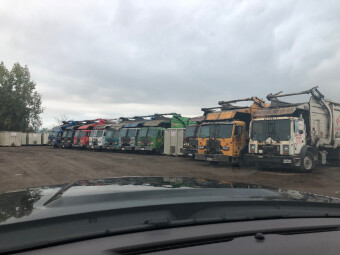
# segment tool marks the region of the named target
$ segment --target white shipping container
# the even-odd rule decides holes
[[[39,133],[27,133],[27,145],[41,145],[41,134]]]
[[[185,129],[186,128],[170,128],[165,130],[164,139],[164,154],[169,155],[173,155],[175,156],[182,155],[184,154],[180,152],[180,149],[183,148],[183,140]]]
[[[1,131],[0,134],[0,146],[21,146],[21,132],[5,131]]]
[[[44,145],[48,145],[48,139],[49,133],[48,132],[45,132],[41,133],[41,144]]]
[[[27,145],[27,134],[25,133],[21,133],[21,145]]]

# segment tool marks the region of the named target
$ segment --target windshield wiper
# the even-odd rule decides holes
[[[71,183],[64,185],[66,186],[61,187],[59,191],[58,191],[49,199],[43,204],[45,206],[61,197],[64,193],[65,192],[70,188],[75,185],[78,181],[76,181]]]

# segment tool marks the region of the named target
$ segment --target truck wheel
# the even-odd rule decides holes
[[[315,164],[313,155],[310,153],[308,151],[302,159],[301,162],[300,169],[306,172],[312,172],[310,171],[314,168]]]

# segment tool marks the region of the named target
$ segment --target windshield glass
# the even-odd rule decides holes
[[[112,138],[114,134],[114,130],[107,130],[109,131],[105,131],[104,136],[107,138]]]
[[[280,119],[278,120],[268,120],[254,121],[252,124],[252,128],[251,139],[253,140],[260,141],[264,141],[268,139],[269,138],[271,138],[276,141],[288,141],[291,139],[290,132],[290,125],[291,121],[288,119]]]
[[[155,137],[159,134],[158,133],[159,130],[155,128],[150,128],[148,133],[147,136],[148,137]]]
[[[94,129],[92,132],[91,130],[90,137],[95,137],[97,133],[96,129],[95,131]]]
[[[75,137],[79,137],[80,135],[80,131],[76,131],[75,136]]]
[[[64,131],[62,137],[64,138],[65,136],[66,138],[69,131]]]
[[[212,132],[214,125],[202,125],[200,129],[200,133],[199,137],[202,138],[209,138],[212,134]]]
[[[100,130],[98,131],[97,132],[96,137],[102,137],[103,136],[103,132],[104,131]]]
[[[59,132],[60,131],[54,131],[52,135],[53,137],[57,137]]]
[[[186,128],[185,132],[185,136],[184,136],[185,138],[190,137],[194,137],[195,133],[196,126],[190,126]]]
[[[80,136],[81,137],[85,137],[86,131],[80,131],[79,137]]]
[[[140,129],[139,133],[139,137],[146,137],[148,129],[149,128],[143,128],[141,129]]]
[[[120,130],[119,137],[125,137],[127,135],[127,131],[129,131],[125,128],[124,128]]]
[[[215,138],[231,138],[233,129],[233,124],[223,124],[221,125],[216,125],[215,132]]]
[[[73,132],[75,131],[68,131],[67,133],[67,137],[70,138],[73,136]]]
[[[128,134],[129,137],[135,137],[137,132],[137,129],[129,129]]]

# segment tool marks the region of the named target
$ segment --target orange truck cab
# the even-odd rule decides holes
[[[242,99],[227,102],[223,101],[219,102],[222,107],[202,108],[206,116],[205,121],[201,124],[198,137],[198,150],[195,156],[195,160],[230,163],[234,164],[242,162],[243,158],[243,155],[247,153],[248,143],[248,136],[249,126],[254,112],[266,106],[264,101],[255,97]],[[231,104],[239,101],[253,101],[254,103],[248,107],[239,107],[231,105]],[[221,111],[210,111],[219,108]]]

